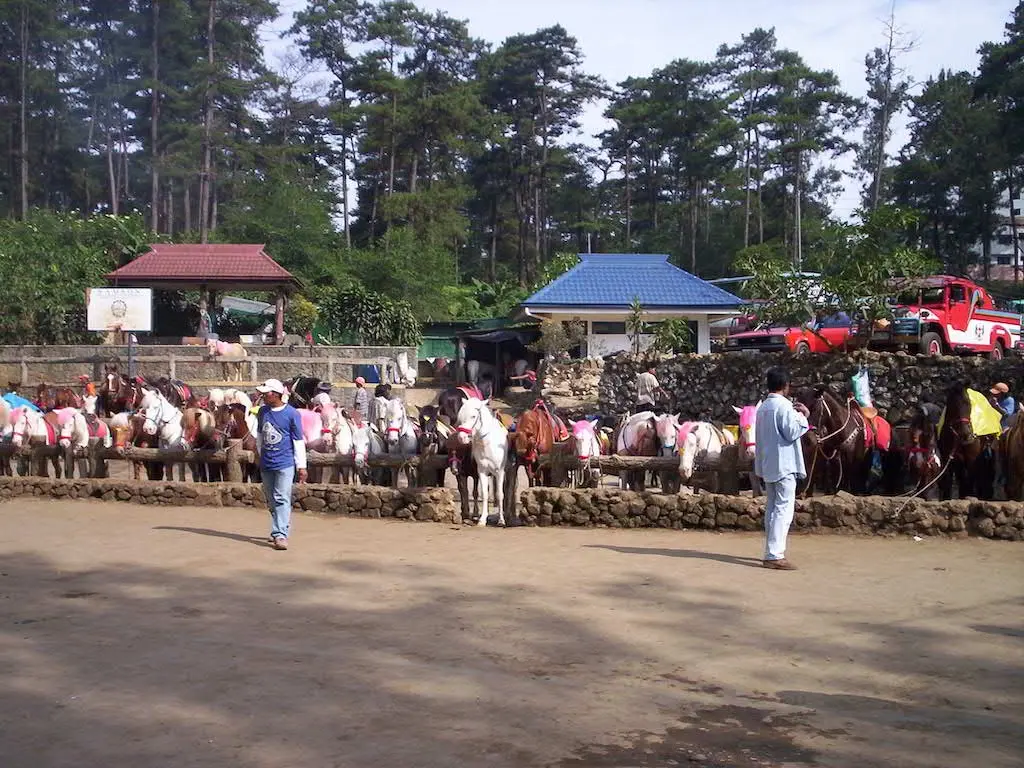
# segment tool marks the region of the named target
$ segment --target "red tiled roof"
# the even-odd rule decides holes
[[[223,282],[229,281],[286,283],[295,281],[294,277],[264,252],[263,244],[152,244],[149,251],[106,276],[110,280],[120,280],[187,281],[199,284],[205,280]]]

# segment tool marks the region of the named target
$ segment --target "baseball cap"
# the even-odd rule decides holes
[[[1006,394],[1009,392],[1009,388],[1007,384],[1003,383],[998,383],[990,390],[992,394]]]
[[[355,378],[354,383],[358,385],[360,384],[365,385],[366,381],[365,382],[365,378],[360,376],[360,377]]]
[[[274,392],[283,395],[288,394],[285,385],[280,380],[274,379],[268,379],[263,385],[256,388],[258,392],[265,393]]]

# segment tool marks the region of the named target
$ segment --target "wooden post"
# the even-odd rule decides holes
[[[255,382],[259,382],[258,373],[258,369],[257,358],[251,356],[247,359],[249,360],[250,374],[250,381]]]
[[[227,482],[236,483],[241,483],[243,479],[243,472],[239,454],[241,450],[242,440],[238,439],[231,439],[226,441],[225,452],[224,477]]]
[[[89,462],[90,468],[90,476],[94,478],[105,478],[109,476],[109,470],[106,457],[106,451],[102,440],[92,440],[89,446],[90,458]]]
[[[174,354],[170,354],[168,363],[169,367],[169,375],[172,380],[176,379],[176,359]]]
[[[334,380],[334,362],[333,358],[328,358],[327,363],[327,381],[333,384]]]
[[[20,386],[25,387],[29,385],[28,367],[27,363],[23,358],[20,362],[21,373],[21,377]]]
[[[275,343],[279,345],[283,344],[284,338],[284,330],[283,325],[284,321],[285,299],[285,292],[283,288],[277,292],[275,307]]]

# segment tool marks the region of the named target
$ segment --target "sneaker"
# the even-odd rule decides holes
[[[288,550],[288,541],[286,537],[278,537],[274,539],[273,545],[276,550]]]
[[[776,560],[764,560],[762,564],[764,568],[778,570],[789,571],[793,571],[797,570],[797,567],[785,559],[780,559]]]

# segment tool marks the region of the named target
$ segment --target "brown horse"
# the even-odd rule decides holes
[[[543,401],[537,401],[533,408],[522,413],[515,422],[514,429],[510,434],[510,445],[514,452],[516,463],[526,469],[530,487],[537,485],[539,479],[544,486],[552,486],[553,474],[551,465],[540,467],[540,457],[549,456],[558,451],[568,451],[570,447],[567,442],[568,434],[565,426],[558,417],[551,413]]]
[[[245,406],[240,404],[232,404],[222,408],[218,415],[219,419],[218,426],[223,429],[226,439],[237,439],[242,441],[242,449],[251,452],[255,455],[257,447],[256,436],[250,431]],[[252,463],[246,464],[243,468],[243,482],[261,483],[261,474],[258,456]],[[225,414],[225,420],[222,427],[220,420],[220,413]]]
[[[943,421],[938,438],[938,446],[943,466],[939,486],[941,500],[952,499],[952,486],[955,477],[960,498],[975,496],[982,499],[991,499],[993,495],[995,460],[995,445],[998,435],[975,435],[971,417],[971,407],[967,382],[958,382],[950,387],[947,393]]]
[[[926,499],[930,493],[942,465],[938,447],[938,433],[936,425],[928,410],[920,406],[910,421],[907,437],[907,443],[904,449],[906,465],[906,474],[914,485],[914,491]]]
[[[131,417],[129,421],[131,428],[128,443],[131,447],[142,448],[159,448],[159,434],[150,435],[145,432],[143,427],[146,422],[145,416],[140,413]],[[142,469],[144,464],[148,480],[160,481],[164,479],[164,466],[160,461],[146,460],[146,461],[133,461],[133,476],[136,481],[140,480]]]
[[[182,417],[183,433],[182,445],[185,449],[200,450],[217,450],[223,447],[225,438],[224,432],[218,428],[214,415],[204,409],[193,407],[185,410]],[[190,464],[193,482],[219,482],[222,478],[223,471],[221,465],[215,464]]]
[[[104,415],[109,416],[124,412],[131,411],[138,407],[144,394],[141,382],[137,379],[132,379],[118,372],[116,366],[106,366],[97,402],[99,411]]]

